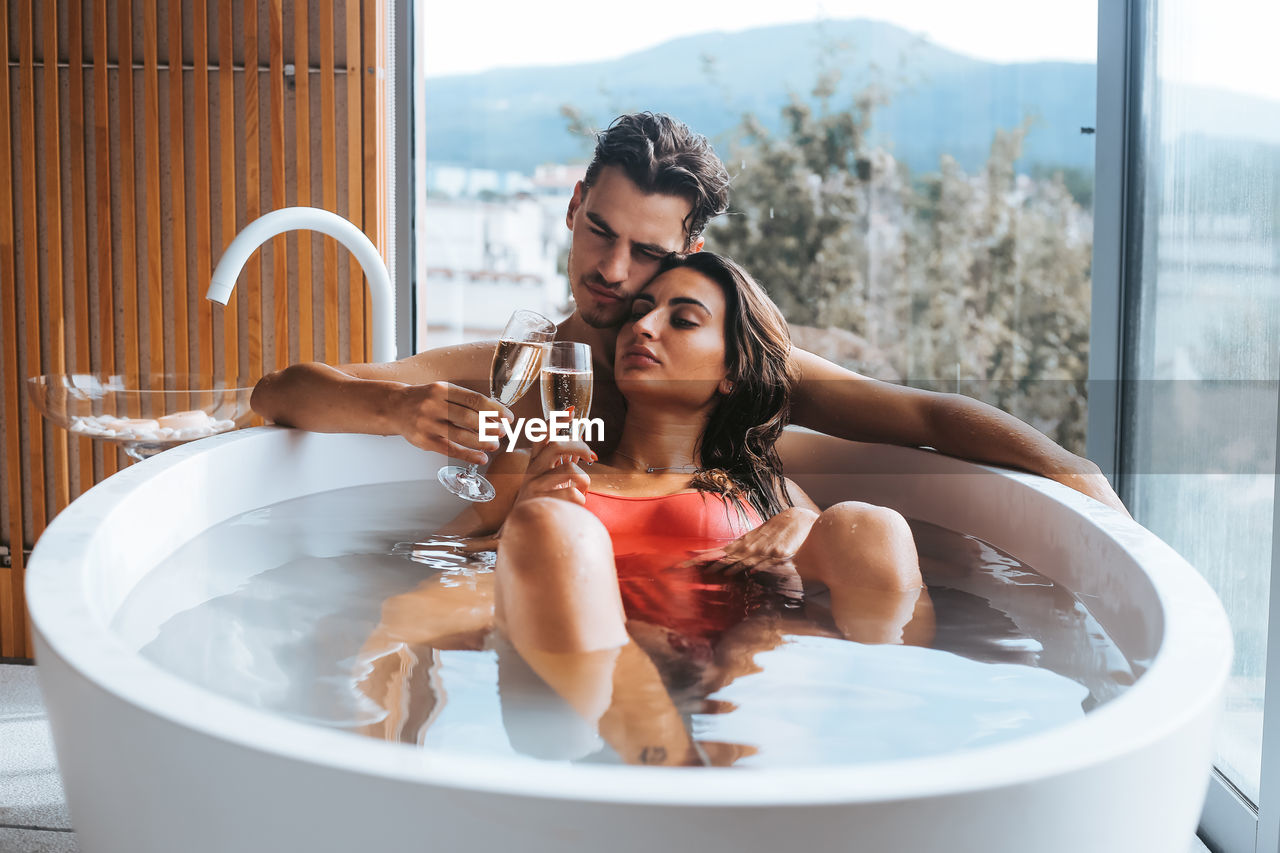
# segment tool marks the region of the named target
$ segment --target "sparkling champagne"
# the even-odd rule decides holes
[[[491,397],[509,407],[523,396],[538,377],[546,345],[542,343],[524,341],[500,340],[496,349],[491,368]]]
[[[544,416],[549,419],[552,413],[558,411],[563,412],[573,408],[574,419],[587,417],[592,399],[592,371],[558,367],[547,367],[542,370],[541,379],[541,393]]]

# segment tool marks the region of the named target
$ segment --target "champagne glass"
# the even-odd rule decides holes
[[[501,335],[491,364],[490,397],[509,408],[524,395],[538,377],[545,349],[555,336],[556,328],[550,320],[533,311],[517,310],[510,317]],[[454,495],[473,502],[486,502],[492,500],[496,493],[494,487],[481,475],[477,473],[477,464],[466,466],[445,466],[438,471],[438,480]]]
[[[541,374],[541,397],[544,416],[549,422],[554,412],[571,412],[574,419],[586,418],[591,406],[593,389],[592,359],[590,346],[584,343],[562,341],[551,344],[544,358]]]

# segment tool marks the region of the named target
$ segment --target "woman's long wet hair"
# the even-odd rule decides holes
[[[781,462],[774,446],[787,422],[792,388],[796,378],[790,366],[791,341],[786,320],[765,292],[741,266],[725,257],[707,251],[684,255],[672,255],[665,260],[658,274],[677,268],[688,268],[719,284],[727,301],[724,326],[727,378],[733,384],[730,392],[721,396],[711,415],[696,448],[701,464],[691,483],[696,489],[747,501],[764,520],[793,504],[786,491]]]

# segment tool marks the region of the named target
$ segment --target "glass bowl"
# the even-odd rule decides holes
[[[161,374],[138,376],[94,374],[55,374],[28,378],[27,387],[30,398],[41,415],[75,435],[119,443],[131,457],[141,460],[179,444],[246,426],[252,415],[249,402],[253,384],[180,374]]]

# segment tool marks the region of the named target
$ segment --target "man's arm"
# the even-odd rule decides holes
[[[845,439],[919,447],[931,447],[944,454],[978,462],[1026,470],[1067,485],[1118,510],[1128,513],[1096,465],[1091,461],[1072,454],[1029,425],[995,407],[962,395],[923,391],[874,380],[852,372],[808,352],[792,348],[792,358],[801,375],[792,403],[791,422]]]
[[[319,432],[349,432],[382,435],[402,435],[414,445],[480,465],[487,459],[481,448],[492,447],[479,440],[479,411],[488,410],[510,417],[510,411],[485,396],[494,344],[480,343],[431,350],[390,364],[352,364],[335,367],[316,362],[296,364],[263,377],[252,392],[251,405],[256,413],[273,422]]]

